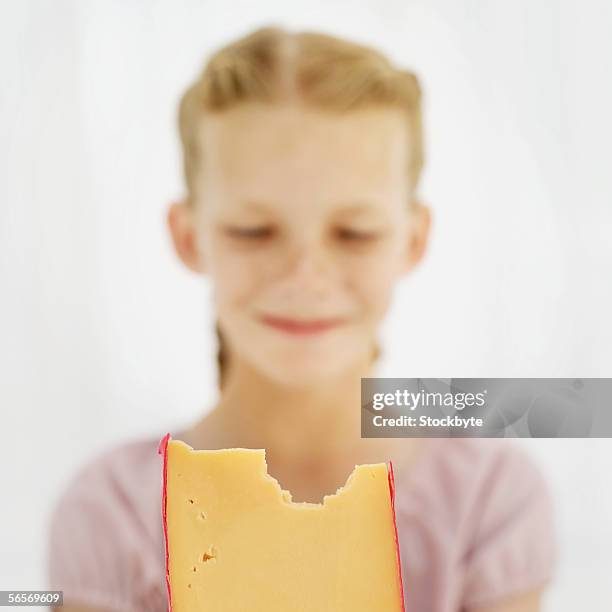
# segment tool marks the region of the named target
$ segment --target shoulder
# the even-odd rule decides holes
[[[550,513],[550,494],[547,482],[540,468],[528,452],[512,439],[496,438],[494,439],[474,439],[452,440],[446,449],[440,449],[439,463],[454,466],[449,469],[460,485],[451,489],[458,503],[468,515],[473,518],[472,523],[480,529],[485,528],[488,522],[493,523],[501,521],[515,510],[526,509],[537,505],[542,514]]]
[[[77,468],[61,491],[55,507],[55,516],[68,506],[78,501],[85,503],[100,503],[109,502],[114,497],[123,495],[129,497],[140,492],[143,487],[150,484],[149,474],[153,475],[161,463],[157,455],[157,446],[159,439],[151,438],[133,440],[112,445],[94,455]]]
[[[421,552],[417,557],[428,560],[428,566],[422,571],[448,575],[461,571],[462,605],[476,607],[519,591],[542,586],[551,578],[556,552],[552,498],[545,478],[539,467],[524,448],[512,439],[434,439],[412,473],[404,475],[401,498],[396,505],[399,521],[405,525],[410,544],[421,542]],[[408,558],[413,553],[408,546]]]
[[[157,457],[157,450],[160,439],[156,437],[134,439],[111,445],[96,454],[82,465],[76,475],[75,479],[101,475],[101,474],[114,475],[121,473],[138,471]]]
[[[159,441],[158,437],[147,437],[114,444],[100,451],[84,462],[70,477],[53,505],[50,520],[51,538],[69,540],[68,532],[95,533],[96,538],[101,539],[105,531],[114,534],[122,533],[125,537],[121,545],[126,546],[131,543],[157,539],[163,479],[163,461],[157,452]]]
[[[163,559],[161,519],[162,459],[157,453],[159,439],[147,438],[113,445],[95,455],[79,467],[60,493],[51,513],[48,540],[48,581],[53,587],[64,591],[65,601],[113,609],[133,609],[135,600],[154,598],[157,602],[163,594],[157,575],[162,575]]]
[[[97,453],[80,465],[70,477],[60,492],[52,508],[51,519],[51,533],[63,534],[74,526],[75,520],[81,526],[88,524],[97,529],[104,524],[124,522],[123,528],[142,513],[143,508],[149,507],[161,490],[162,474],[162,460],[157,454],[158,439],[150,437],[114,444]]]
[[[539,467],[527,452],[514,441],[509,439],[448,438],[428,440],[422,455],[411,471],[403,475],[402,481],[405,491],[452,506],[454,514],[461,510],[470,511],[474,505],[490,504],[495,496],[515,496],[521,491],[528,492],[537,489],[547,491],[547,484]]]

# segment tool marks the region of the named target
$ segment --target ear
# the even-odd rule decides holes
[[[429,238],[431,223],[431,210],[421,202],[417,202],[411,214],[411,220],[409,226],[409,233],[407,237],[406,254],[404,265],[402,272],[405,274],[409,273],[421,260],[425,253]]]
[[[193,208],[184,201],[171,203],[167,213],[167,222],[176,252],[183,263],[192,271],[198,273],[205,273],[205,268],[203,259],[199,250],[198,246],[194,214]]]

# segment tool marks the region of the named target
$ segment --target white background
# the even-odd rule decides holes
[[[163,217],[169,200],[183,193],[175,115],[179,95],[213,48],[255,27],[271,23],[327,31],[371,43],[420,75],[426,95],[427,165],[420,191],[435,213],[430,251],[421,267],[400,286],[383,332],[385,354],[379,375],[439,377],[604,377],[612,375],[612,192],[610,170],[612,87],[610,79],[612,4],[606,1],[364,0],[360,2],[202,1],[17,1],[0,3],[0,353],[1,465],[0,589],[43,588],[46,523],[52,503],[77,465],[111,443],[184,425],[210,406],[216,396],[212,320],[207,282],[181,269],[171,251]],[[523,440],[548,476],[556,498],[561,549],[557,578],[548,595],[547,612],[612,610],[612,444],[606,440]]]

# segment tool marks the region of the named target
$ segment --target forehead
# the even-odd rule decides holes
[[[347,191],[346,195],[397,188],[397,181],[405,182],[408,157],[408,138],[406,117],[401,109],[378,107],[344,113],[326,112],[293,104],[281,105],[249,104],[215,115],[206,115],[198,128],[204,163],[199,173],[207,183],[215,182],[219,188],[231,191],[249,190],[260,191],[263,198],[276,189],[281,194],[288,189],[296,193],[301,190],[312,194],[313,190]]]

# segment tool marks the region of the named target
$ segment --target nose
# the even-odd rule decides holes
[[[328,286],[332,273],[332,264],[330,254],[321,240],[314,237],[310,239],[302,235],[299,239],[295,239],[288,245],[283,264],[283,279],[288,290],[294,290],[301,293],[322,295]]]

